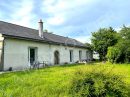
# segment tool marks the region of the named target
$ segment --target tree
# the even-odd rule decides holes
[[[130,43],[130,27],[126,27],[124,24],[122,28],[119,32],[119,33],[122,39],[126,40],[124,41],[128,40]]]
[[[85,46],[90,50],[92,50],[92,48],[91,44],[87,43],[85,43]]]
[[[92,32],[92,39],[91,39],[93,50],[99,53],[100,60],[103,60],[107,58],[105,57],[107,53],[107,50],[109,46],[112,46],[116,44],[118,39],[117,36],[117,32],[111,27],[107,28],[102,28],[100,29],[96,32]]]
[[[120,52],[119,48],[118,48],[114,46],[113,47],[109,47],[108,49],[107,56],[109,62],[113,63],[117,62],[118,57],[120,56]]]
[[[118,42],[115,46],[109,47],[107,55],[107,57],[110,62],[121,63],[127,62],[128,64],[130,61],[130,27],[123,26],[121,30],[120,30],[118,34],[120,37],[118,40]]]

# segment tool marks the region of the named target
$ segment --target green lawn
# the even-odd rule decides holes
[[[76,70],[85,69],[86,69],[89,71],[91,71],[93,69],[97,70],[104,69],[109,73],[111,72],[122,75],[126,79],[124,80],[129,86],[130,84],[130,64],[119,64],[114,65],[107,63],[90,63],[92,64],[82,65],[71,65],[59,66],[55,66],[37,70],[24,71],[7,73],[0,74],[0,97],[67,97],[69,96],[67,93],[68,90],[70,85],[70,80],[71,80],[73,75]]]

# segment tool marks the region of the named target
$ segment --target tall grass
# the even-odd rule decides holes
[[[106,63],[107,64],[98,63],[96,64],[92,63],[94,64],[90,64],[82,65],[84,64],[79,65],[77,64],[61,66],[57,66],[45,68],[44,69],[24,71],[14,72],[0,74],[0,97],[67,97],[72,96],[68,94],[69,88],[70,90],[71,83],[70,83],[74,76],[75,76],[75,72],[80,69],[81,70],[85,71],[87,70],[89,72],[93,70],[97,71],[105,68],[108,73],[112,70],[113,73],[122,75],[125,77],[124,82],[128,84],[129,86],[130,82],[130,65],[125,64],[119,65],[114,65]]]
[[[114,74],[110,72],[106,72],[105,68],[104,70],[93,70],[89,72],[84,69],[81,70],[77,71],[75,74],[75,75],[72,80],[70,87],[70,91],[69,92],[71,96],[76,97],[127,97],[128,93],[128,89],[127,84],[122,80],[125,78],[119,75]]]

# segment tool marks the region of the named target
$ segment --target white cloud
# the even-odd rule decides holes
[[[14,22],[13,23],[25,26],[31,26],[31,21],[34,17],[34,16],[31,12],[33,8],[33,1],[31,0],[22,0],[22,2],[17,4],[19,5],[15,7],[17,8],[14,9],[14,13],[12,13],[11,18],[12,16],[12,21],[10,22]]]
[[[74,9],[81,6],[91,3],[93,0],[45,0],[43,3],[43,4],[46,8],[44,9],[47,9],[48,12],[55,13],[59,13],[64,12],[68,10]]]
[[[85,42],[90,43],[91,43],[91,39],[90,41],[91,37],[92,36],[79,36],[75,37],[75,39],[83,43],[87,43]]]
[[[47,22],[48,24],[53,25],[59,25],[61,24],[66,20],[62,17],[64,16],[62,16],[58,15],[60,16],[55,16],[48,19]]]
[[[44,0],[43,2],[43,6],[44,6],[42,10],[47,12],[48,13],[52,15],[52,17],[51,17],[46,20],[49,25],[60,25],[64,23],[66,19],[69,15],[69,13],[73,12],[73,10],[77,10],[78,8],[88,4],[92,2],[94,0]]]
[[[121,29],[121,27],[118,27],[114,29],[117,31],[118,33]]]

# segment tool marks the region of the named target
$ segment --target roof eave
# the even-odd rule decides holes
[[[68,44],[66,45],[65,43],[61,43],[50,41],[43,40],[30,38],[23,37],[19,36],[16,36],[3,34],[1,35],[6,38],[11,38],[24,40],[28,40],[38,42],[46,43],[58,45],[68,46],[72,47],[76,47],[88,49],[90,47],[76,45]]]

